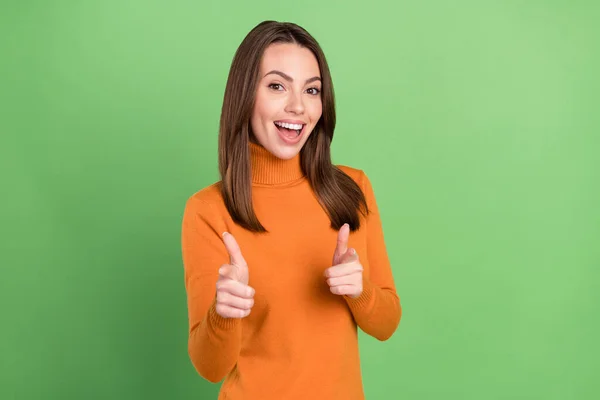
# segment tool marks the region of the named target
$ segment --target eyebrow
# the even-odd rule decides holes
[[[290,76],[280,71],[276,70],[273,70],[264,75],[266,76],[265,77],[271,74],[279,75],[280,76],[286,80],[290,82],[293,82],[293,78]],[[305,84],[307,84],[316,81],[321,81],[321,77],[316,76],[306,80]]]

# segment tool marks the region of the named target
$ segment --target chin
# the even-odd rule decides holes
[[[305,143],[308,138],[308,135],[304,137],[297,143],[292,144],[286,142],[280,138],[278,134],[275,134],[269,142],[270,146],[265,148],[276,157],[283,160],[288,160],[293,158],[299,154]]]
[[[296,146],[285,146],[277,145],[267,150],[276,157],[283,160],[288,160],[293,158],[299,153],[301,149],[303,144],[299,144]]]

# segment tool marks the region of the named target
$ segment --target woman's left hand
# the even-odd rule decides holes
[[[324,274],[328,279],[326,279],[332,293],[338,295],[345,295],[351,298],[357,298],[362,294],[363,288],[363,267],[360,262],[358,255],[353,248],[348,249],[349,226],[346,224],[339,229],[337,244],[334,254],[333,261],[333,266],[327,269]]]

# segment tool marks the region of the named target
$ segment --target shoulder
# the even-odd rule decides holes
[[[359,187],[363,193],[369,209],[372,210],[377,208],[374,190],[371,182],[365,171],[355,168],[343,165],[336,165],[337,168],[344,173],[354,180]]]
[[[185,204],[183,215],[183,230],[189,232],[199,232],[206,230],[219,234],[227,229],[231,222],[230,216],[221,195],[221,183],[217,182],[201,189],[189,196]]]
[[[362,184],[366,176],[365,172],[363,170],[344,165],[336,165],[336,167],[351,178],[358,184],[362,186]]]
[[[199,190],[191,195],[187,201],[191,201],[209,203],[213,203],[217,202],[221,200],[221,186],[220,182],[216,182]]]
[[[188,197],[185,205],[186,211],[203,212],[203,211],[212,212],[221,208],[221,205],[224,205],[221,193],[221,182],[216,182],[199,190]]]
[[[370,182],[368,177],[364,170],[359,169],[352,167],[344,165],[336,165],[336,167],[347,175],[355,181],[363,191],[370,187]]]

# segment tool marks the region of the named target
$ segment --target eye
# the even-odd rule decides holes
[[[268,87],[274,90],[279,91],[283,90],[283,86],[281,84],[275,83],[271,83],[273,84],[269,84]]]
[[[320,91],[318,88],[315,87],[307,89],[307,92],[312,95],[317,95],[321,92]]]

